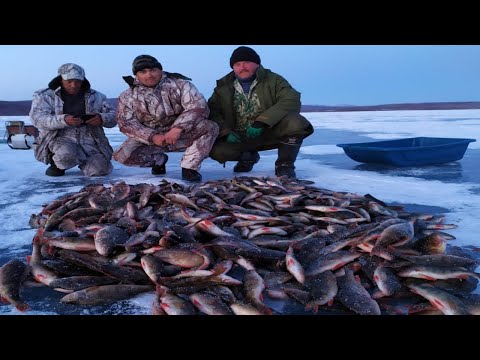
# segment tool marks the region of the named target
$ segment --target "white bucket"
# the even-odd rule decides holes
[[[32,146],[35,140],[36,139],[32,136],[27,134],[13,134],[8,137],[7,144],[13,149],[31,149]]]

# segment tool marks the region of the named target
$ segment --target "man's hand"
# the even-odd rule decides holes
[[[247,135],[248,138],[253,139],[259,137],[263,132],[265,126],[266,128],[266,124],[258,121],[254,121],[252,125],[248,127],[246,131]]]
[[[152,138],[152,142],[157,146],[165,146],[166,144],[165,135],[159,134],[155,134]]]
[[[73,126],[80,126],[82,123],[83,125],[83,120],[82,120],[79,118],[72,115],[66,115],[64,119],[64,121],[68,124],[66,125]]]
[[[173,128],[165,134],[164,137],[167,144],[173,145],[177,142],[181,135],[182,131],[182,129],[178,128]]]
[[[93,126],[101,126],[101,125],[103,121],[100,115],[99,114],[95,114],[95,116],[90,119],[84,122],[88,125]]]
[[[227,143],[241,143],[241,140],[238,134],[231,132],[233,133],[229,133],[227,137]]]

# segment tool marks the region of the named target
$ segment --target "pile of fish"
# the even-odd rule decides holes
[[[284,314],[270,304],[277,302],[292,303],[313,314],[480,314],[480,295],[474,294],[480,275],[474,272],[478,264],[474,256],[458,247],[446,246],[454,237],[442,231],[457,226],[444,223],[444,216],[405,212],[402,207],[388,205],[372,196],[315,188],[312,182],[284,178],[236,177],[187,186],[163,180],[157,185],[143,183],[134,185],[118,182],[109,187],[99,184],[88,185],[76,193],[67,195],[43,207],[40,213],[31,217],[30,225],[38,229],[33,241],[33,251],[26,264],[15,258],[0,268],[0,296],[23,312],[30,307],[20,295],[25,280],[30,278],[66,295],[61,299],[62,303],[94,306],[123,300],[144,292],[155,292],[152,314],[184,315],[197,314],[221,315],[240,314]]]

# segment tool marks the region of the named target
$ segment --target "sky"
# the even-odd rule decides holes
[[[368,193],[387,203],[409,204],[423,210],[409,210],[446,215],[444,223],[459,225],[456,229],[444,231],[457,237],[450,245],[480,247],[477,228],[480,221],[480,179],[478,167],[480,155],[480,110],[433,110],[429,111],[400,111],[303,113],[314,125],[315,133],[306,139],[295,164],[298,178],[314,181],[314,186],[331,190],[352,192],[364,195]],[[78,168],[67,170],[65,177],[51,178],[44,175],[46,165],[35,160],[32,150],[12,150],[4,143],[0,143],[0,183],[2,187],[2,196],[0,200],[0,231],[2,238],[0,245],[0,258],[24,256],[36,231],[28,226],[29,214],[38,214],[44,205],[67,193],[76,192],[86,185],[97,181],[107,186],[123,179],[129,184],[148,183],[157,183],[160,178],[150,174],[149,169],[129,167],[113,161],[114,171],[108,176],[90,179],[83,176]],[[361,136],[370,141],[427,135],[438,137],[471,138],[477,141],[470,143],[463,159],[440,166],[432,166],[405,168],[365,168],[347,157],[336,143],[355,142]],[[211,159],[206,159],[202,164],[203,181],[231,178],[234,162],[227,162],[226,169]],[[147,293],[128,301],[128,306],[119,304],[115,311],[122,313],[149,314],[154,293]],[[247,176],[265,177],[273,175],[276,150],[261,152],[261,160]],[[166,181],[182,183],[179,162],[182,153],[169,153]],[[116,128],[104,129],[114,150],[127,138]],[[48,314],[55,313],[51,304],[40,303],[41,308],[27,314]],[[23,120],[29,124],[29,117],[0,117],[0,135],[4,133],[5,120]],[[0,306],[0,314],[20,314],[11,306]],[[85,308],[84,313],[89,314],[91,310]],[[450,178],[446,174],[454,174]]]
[[[480,101],[479,93],[480,75],[480,45],[258,45],[244,44],[255,49],[261,58],[262,65],[286,78],[302,95],[302,104],[307,105],[372,105],[398,103]],[[190,78],[207,99],[211,96],[217,80],[230,72],[229,59],[237,45],[0,45],[0,78],[2,82],[0,89],[0,101],[31,100],[34,91],[46,87],[49,81],[57,75],[57,69],[61,64],[69,62],[77,63],[85,68],[87,79],[92,83],[92,87],[114,99],[128,87],[121,76],[131,75],[131,63],[137,55],[148,54],[157,58],[166,71],[182,73]]]

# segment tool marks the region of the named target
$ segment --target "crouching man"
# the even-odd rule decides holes
[[[185,151],[181,160],[182,179],[190,181],[200,181],[202,177],[198,171],[204,159],[208,157],[209,153],[218,134],[218,125],[212,121],[208,120],[209,111],[206,99],[188,79],[182,75],[163,71],[162,65],[155,57],[148,55],[138,55],[132,63],[132,71],[136,78],[129,76],[123,78],[131,87],[120,95],[117,113],[117,120],[121,132],[129,137],[115,152],[112,158],[125,165],[130,166],[149,167],[153,175],[162,175],[166,173],[166,164],[168,160],[167,152],[178,151]]]
[[[275,163],[275,174],[279,176],[296,177],[294,164],[303,140],[314,132],[313,128],[309,121],[299,113],[301,105],[299,93],[281,76],[267,69],[262,66],[260,56],[251,48],[242,46],[234,50],[230,58],[230,67],[234,70],[218,81],[213,93],[209,100],[209,105],[211,113],[210,118],[220,126],[220,134],[210,154],[213,159],[221,163],[228,161],[237,161],[233,172],[250,172],[260,158],[258,152],[278,148],[278,157]]]
[[[68,63],[61,66],[58,70],[58,75],[49,83],[48,88],[34,92],[30,116],[33,125],[39,129],[39,136],[34,144],[34,153],[37,160],[50,165],[46,170],[45,174],[49,176],[63,176],[66,170],[78,165],[85,176],[102,176],[110,174],[113,168],[111,161],[113,151],[102,127],[111,128],[116,125],[114,110],[108,102],[105,95],[91,88],[89,82],[85,77],[85,71],[80,65]]]

